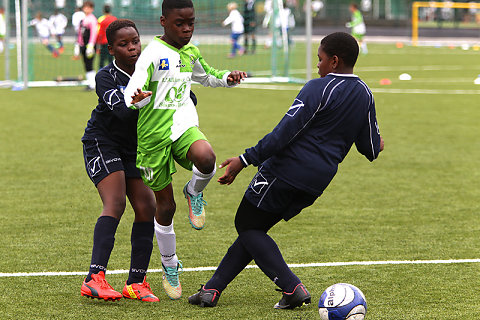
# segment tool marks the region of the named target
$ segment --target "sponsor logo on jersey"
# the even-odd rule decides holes
[[[190,63],[192,67],[195,65],[196,61],[196,59],[194,55],[190,55]]]
[[[178,68],[185,68],[186,66],[184,63],[183,65],[181,60],[179,60],[179,62],[177,66],[175,67]]]
[[[100,156],[97,156],[89,161],[88,164],[89,174],[92,178],[93,177],[99,173],[101,169],[100,162]]]
[[[115,105],[122,102],[122,101],[118,95],[117,92],[119,91],[116,89],[112,89],[110,90],[109,90],[104,93],[103,99],[106,105],[112,110]]]
[[[259,172],[258,172],[254,178],[250,186],[253,191],[257,194],[260,194],[265,186],[269,186],[267,185],[269,184],[266,178]]]
[[[168,58],[164,58],[166,59],[160,59],[159,71],[160,70],[169,70],[169,62]]]
[[[297,112],[303,107],[304,107],[304,103],[300,100],[299,99],[295,99],[292,105],[289,109],[286,114],[287,115],[291,117],[294,117]]]

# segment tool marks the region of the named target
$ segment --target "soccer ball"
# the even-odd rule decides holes
[[[367,306],[365,297],[361,290],[350,284],[342,283],[338,283],[327,288],[323,293],[318,303],[320,318],[323,320],[363,320],[366,314]]]

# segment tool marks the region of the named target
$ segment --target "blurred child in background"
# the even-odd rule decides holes
[[[50,25],[48,20],[44,18],[41,12],[37,12],[35,18],[29,22],[29,26],[35,26],[37,33],[40,38],[41,43],[51,52],[53,57],[57,58],[59,54],[57,50],[49,43],[50,31]]]
[[[255,37],[256,23],[255,0],[245,0],[244,11],[244,49],[246,55],[250,50],[250,53],[254,54],[256,49],[256,35]],[[249,40],[251,40],[251,47],[249,50]]]
[[[5,11],[3,7],[0,7],[0,53],[3,53],[4,49],[4,40],[6,33],[6,25],[5,21],[4,12]]]
[[[106,36],[106,28],[114,21],[118,19],[111,14],[111,7],[108,5],[104,5],[103,9],[104,15],[98,18],[98,25],[97,46],[98,44],[97,52],[100,56],[99,61],[99,69],[100,69],[109,63],[113,62],[113,57],[109,53],[108,46],[108,42]]]
[[[59,53],[63,53],[64,49],[63,42],[63,36],[68,23],[68,20],[65,15],[62,14],[59,9],[55,9],[55,10],[54,14],[50,16],[49,21],[50,26],[51,30],[51,34],[56,37],[57,43],[56,49],[57,47],[59,52]]]
[[[244,20],[242,16],[238,10],[237,11],[238,5],[234,2],[230,2],[227,6],[229,12],[229,16],[222,22],[223,26],[227,26],[227,25],[231,24],[231,37],[232,47],[231,52],[228,57],[232,58],[236,56],[238,51],[241,56],[244,52],[244,49],[238,44],[238,40],[240,36],[244,33]]]
[[[80,52],[83,57],[83,60],[86,73],[86,79],[87,85],[86,90],[90,91],[95,89],[95,72],[93,68],[93,62],[95,55],[95,46],[97,38],[97,18],[93,15],[94,7],[94,3],[91,1],[85,1],[82,7],[82,11],[85,13],[85,17],[80,23],[77,40],[79,45]]]
[[[358,8],[357,4],[351,3],[349,9],[352,15],[351,16],[351,21],[346,24],[346,28],[351,28],[351,32],[352,36],[356,39],[359,44],[362,53],[367,55],[368,51],[366,42],[364,41],[364,37],[366,33],[366,28],[361,11]]]

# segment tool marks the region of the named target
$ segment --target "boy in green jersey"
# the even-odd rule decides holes
[[[363,54],[367,54],[368,50],[366,42],[364,41],[364,37],[366,33],[366,28],[363,17],[361,12],[358,8],[357,4],[353,3],[349,7],[351,14],[351,21],[346,24],[346,28],[351,28],[351,32],[352,36],[356,39]]]
[[[175,210],[171,175],[176,172],[175,162],[187,169],[193,171],[192,179],[186,184],[183,191],[189,205],[190,215],[190,222],[195,229],[202,229],[205,221],[203,190],[215,174],[215,153],[203,134],[198,128],[198,117],[195,106],[190,96],[191,81],[196,81],[205,86],[218,87],[230,87],[240,83],[246,76],[246,72],[236,71],[219,71],[209,66],[204,60],[197,47],[189,43],[194,30],[195,11],[191,0],[164,0],[162,6],[162,14],[160,21],[164,29],[164,35],[158,36],[145,48],[136,65],[136,69],[125,91],[126,103],[130,108],[140,109],[137,125],[138,142],[137,155],[137,165],[144,181],[155,193],[157,208],[155,216],[155,232],[162,259],[164,289],[171,299],[180,299],[182,291],[178,276],[183,268],[176,255],[176,240],[173,225],[173,218]],[[153,92],[150,96],[134,104],[129,98],[148,91]]]

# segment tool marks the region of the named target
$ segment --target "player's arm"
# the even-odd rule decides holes
[[[218,70],[209,66],[198,51],[197,54],[197,59],[192,69],[192,80],[200,83],[204,86],[215,87],[230,87],[234,86],[238,84],[247,77],[246,73],[242,71],[238,71]]]
[[[375,105],[372,103],[369,109],[368,115],[368,119],[364,125],[355,143],[357,150],[362,154],[370,161],[375,160],[383,149],[384,145],[384,141],[380,135],[379,129],[376,117]]]
[[[257,166],[276,154],[295,139],[302,131],[306,130],[318,111],[321,97],[317,94],[318,90],[310,81],[302,89],[285,115],[273,130],[258,142],[256,146],[246,149],[244,154],[237,157],[228,159],[220,165],[220,168],[227,167],[225,174],[217,180],[222,184],[231,184],[234,180],[237,174],[245,167],[249,165]]]
[[[134,101],[133,98],[138,90],[145,91],[149,91],[149,85],[152,74],[155,69],[155,65],[152,59],[151,51],[148,46],[140,56],[135,66],[135,71],[132,76],[126,88],[124,93],[126,106],[132,109],[139,109],[150,103],[151,96],[148,96],[145,101],[137,102]]]
[[[121,120],[126,120],[132,116],[133,111],[126,106],[124,101],[124,97],[123,93],[119,90],[117,84],[112,76],[109,72],[105,71],[101,71],[97,73],[95,78],[96,84],[96,91],[99,101],[103,102],[111,111],[113,115]]]
[[[90,31],[90,37],[88,43],[88,45],[95,45],[97,37],[97,19],[95,18],[91,18],[93,19],[89,19]]]

